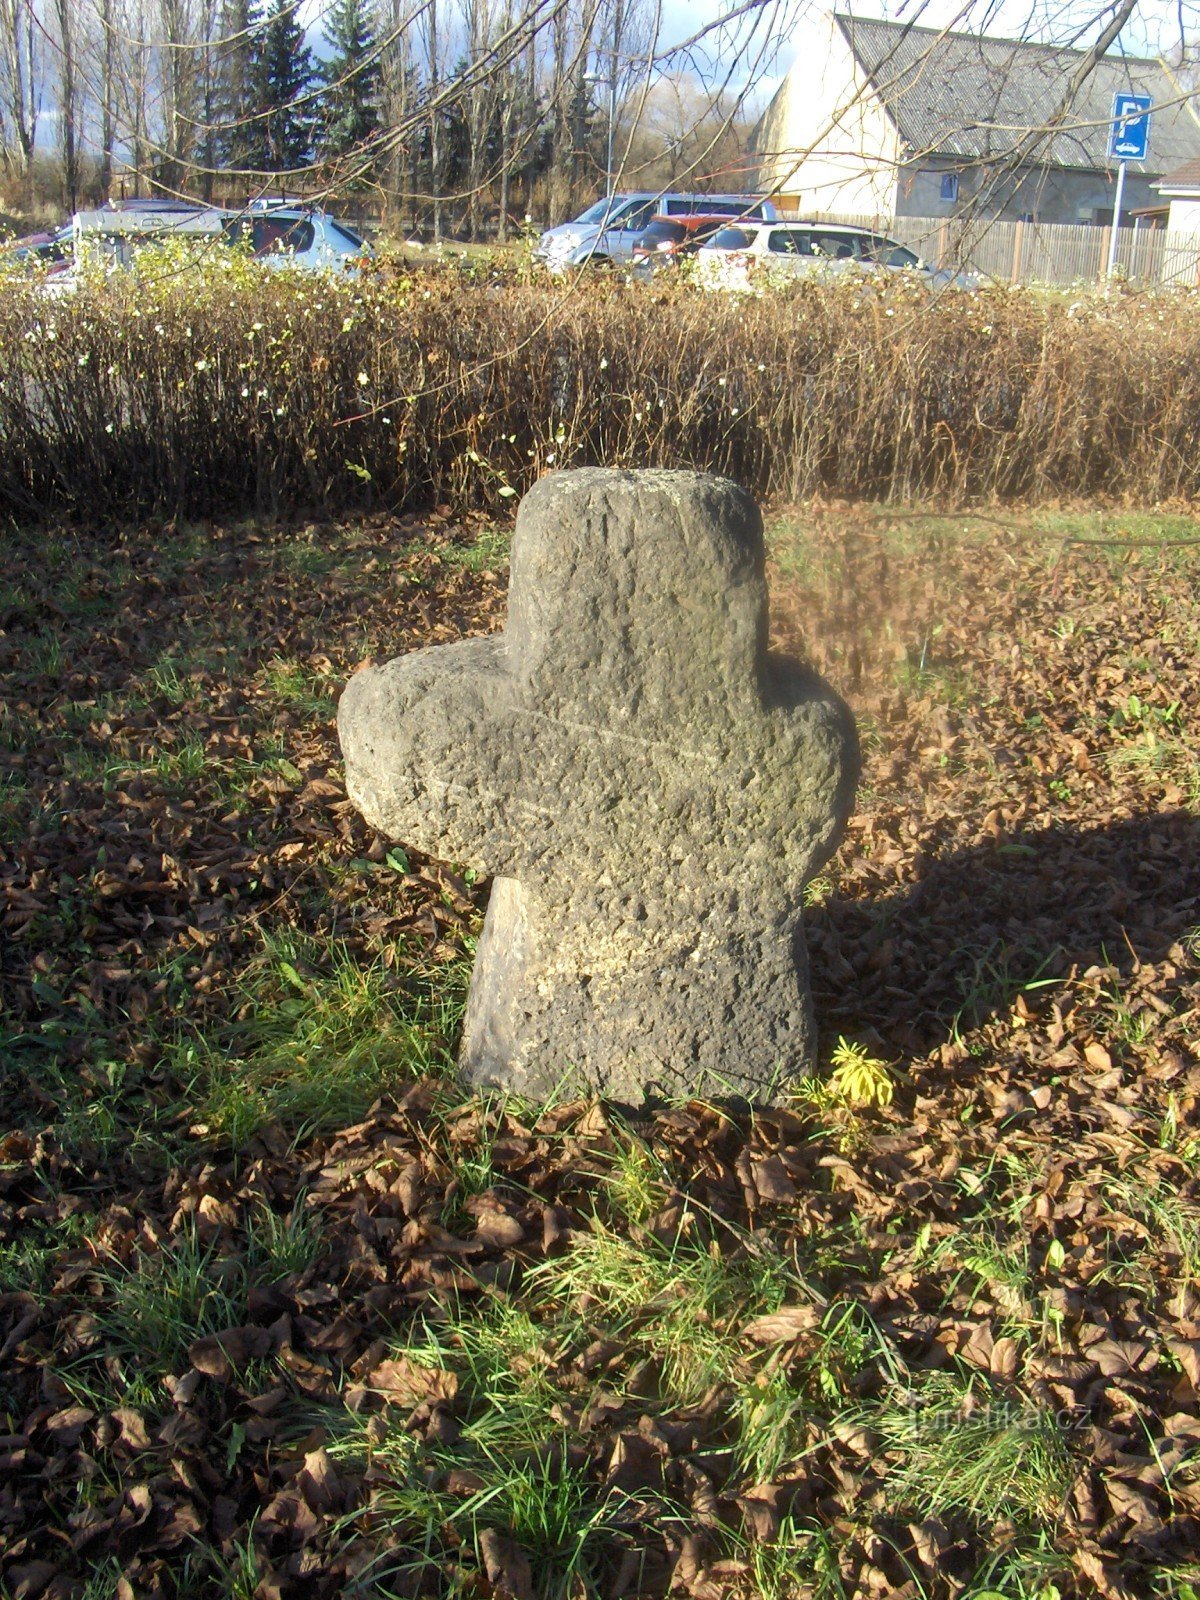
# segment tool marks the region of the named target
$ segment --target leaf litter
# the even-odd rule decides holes
[[[8,539],[1,605],[0,840],[5,1130],[0,1136],[0,1573],[11,1596],[366,1595],[1187,1595],[1200,1545],[1200,1072],[1195,1047],[1200,911],[1197,561],[1189,551],[1138,541],[1085,548],[1047,518],[994,523],[831,507],[774,528],[773,644],[805,655],[851,696],[865,738],[864,784],[844,847],[810,891],[806,919],[826,1062],[870,1063],[871,1092],[842,1093],[829,1071],[776,1108],[549,1106],[464,1097],[449,1071],[465,973],[488,886],[370,833],[344,796],[332,723],[337,687],[362,660],[501,626],[504,590],[492,531],[436,517],[328,526],[145,529],[106,541]]]

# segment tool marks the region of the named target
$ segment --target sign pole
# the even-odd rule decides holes
[[[1120,160],[1118,168],[1118,173],[1114,201],[1112,227],[1111,225],[1108,258],[1105,274],[1106,280],[1114,275],[1117,259],[1120,219],[1127,165],[1126,161]]]
[[[1107,261],[1104,275],[1106,282],[1114,275],[1117,260],[1121,209],[1128,161],[1144,162],[1147,157],[1152,96],[1128,92],[1118,92],[1114,95],[1108,157],[1119,162]]]

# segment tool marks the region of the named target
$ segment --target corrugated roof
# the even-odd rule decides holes
[[[1023,146],[1030,130],[1044,127],[1057,110],[1084,52],[1065,48],[838,15],[836,19],[858,61],[875,86],[910,151],[993,161]],[[1107,151],[1114,92],[1149,93],[1157,107],[1151,121],[1149,156],[1141,170],[1159,174],[1200,155],[1200,127],[1185,104],[1170,104],[1180,93],[1158,61],[1109,54],[1100,60],[1084,85],[1064,127],[1028,154],[1034,164],[1095,170],[1109,166]]]

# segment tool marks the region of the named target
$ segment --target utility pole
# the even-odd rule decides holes
[[[613,162],[619,55],[623,29],[624,0],[612,0],[612,28],[609,55],[607,138],[606,169],[606,197],[611,200],[614,191],[615,175]]]

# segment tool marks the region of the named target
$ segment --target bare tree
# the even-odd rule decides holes
[[[41,23],[34,10],[34,0],[0,0],[0,91],[4,131],[3,160],[7,172],[27,189],[31,175],[42,89]]]

